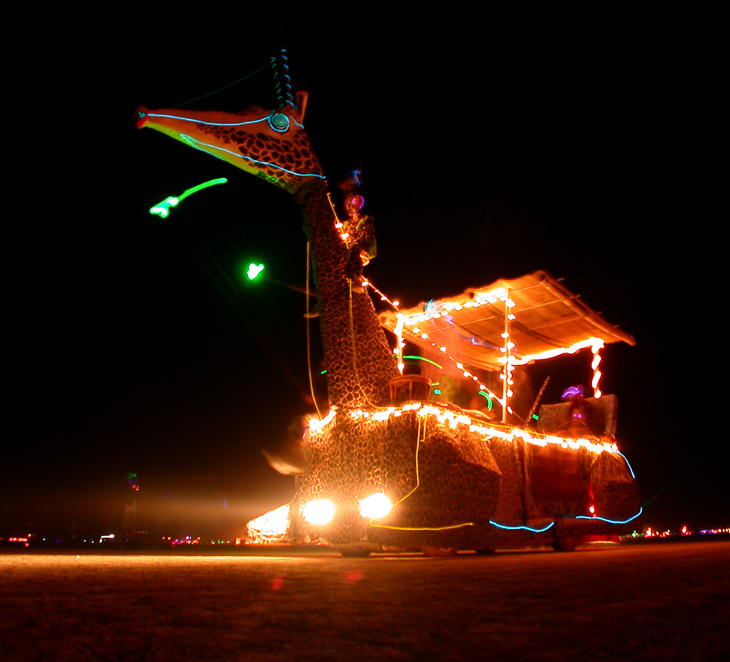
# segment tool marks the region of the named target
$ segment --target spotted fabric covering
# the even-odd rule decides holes
[[[622,533],[631,526],[611,523],[629,519],[639,511],[638,492],[630,469],[620,453],[588,448],[564,448],[556,442],[540,445],[544,438],[532,432],[529,441],[518,437],[504,439],[514,428],[489,424],[497,434],[489,435],[471,428],[469,423],[441,420],[436,414],[424,415],[418,411],[418,403],[409,403],[415,408],[394,408],[386,418],[383,409],[361,410],[338,409],[333,420],[321,430],[309,430],[303,446],[311,469],[297,480],[297,493],[292,506],[292,530],[340,546],[364,541],[395,548],[449,547],[486,549],[533,540],[551,541],[558,531],[573,535]],[[338,506],[334,520],[326,526],[307,525],[298,514],[300,505],[310,499],[330,499]],[[388,516],[370,522],[358,513],[358,500],[382,491],[396,504]],[[536,486],[530,482],[540,466],[544,472],[570,476],[565,484],[552,485],[544,480]],[[588,505],[593,505],[600,519],[574,519],[589,516]],[[484,428],[485,422],[469,418],[470,423]],[[435,406],[437,411],[448,412],[447,407]]]

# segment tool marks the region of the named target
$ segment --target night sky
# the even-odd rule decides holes
[[[609,17],[572,17],[582,26],[497,19],[472,27],[467,16],[390,20],[388,27],[356,10],[342,10],[322,22],[309,18],[251,31],[244,20],[217,43],[154,23],[120,17],[129,28],[123,39],[64,39],[55,58],[11,75],[16,106],[31,130],[12,137],[14,173],[6,193],[7,258],[9,430],[3,437],[8,450],[0,495],[0,524],[87,530],[113,528],[119,519],[127,472],[138,472],[148,522],[173,533],[240,535],[247,520],[292,498],[294,481],[270,470],[260,453],[283,442],[291,417],[310,411],[301,397],[307,386],[305,296],[269,280],[250,287],[239,278],[239,264],[262,260],[271,279],[302,286],[305,280],[305,243],[299,209],[285,192],[155,132],[134,128],[135,107],[173,107],[227,85],[265,65],[284,43],[287,47],[293,86],[310,92],[305,124],[331,185],[355,166],[362,168],[367,212],[376,218],[378,256],[365,271],[377,287],[406,306],[543,268],[637,340],[637,346],[611,346],[604,351],[604,392],[619,396],[618,441],[638,476],[648,526],[674,528],[728,525],[720,491],[721,464],[709,433],[717,417],[695,393],[705,379],[691,351],[699,308],[695,277],[705,269],[693,231],[706,221],[687,210],[698,189],[696,164],[703,159],[696,129],[704,114],[697,104],[696,56],[675,31]],[[186,107],[230,111],[276,103],[269,68],[243,82]],[[188,197],[165,221],[148,214],[150,206],[216,176],[230,181]],[[577,379],[589,380],[589,358],[576,358],[578,374],[557,363],[545,401],[557,401],[560,389]],[[313,353],[320,353],[315,321]]]

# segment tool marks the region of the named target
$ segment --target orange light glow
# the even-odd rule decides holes
[[[250,542],[256,544],[270,543],[278,540],[287,533],[289,522],[289,505],[287,504],[264,514],[248,522],[247,527],[247,531]]]
[[[410,402],[400,407],[391,407],[369,410],[356,409],[347,411],[346,415],[356,421],[369,419],[375,422],[386,421],[393,417],[398,417],[409,411],[415,411],[419,417],[434,417],[441,425],[448,425],[451,429],[461,426],[467,426],[469,431],[481,435],[486,439],[495,437],[508,441],[518,439],[534,445],[543,446],[554,444],[573,449],[585,448],[596,453],[606,452],[620,455],[618,447],[615,442],[582,438],[573,439],[552,435],[543,435],[536,432],[530,432],[508,425],[487,425],[462,413],[458,413],[435,403]],[[334,422],[339,412],[334,406],[327,417],[319,421],[316,427],[310,425],[310,434],[318,434]]]
[[[360,515],[365,518],[374,519],[383,517],[389,513],[392,507],[390,499],[383,493],[376,493],[359,501],[359,507]]]
[[[325,525],[333,520],[336,510],[335,504],[331,501],[327,499],[316,499],[304,503],[301,507],[301,515],[306,522],[315,525]]]

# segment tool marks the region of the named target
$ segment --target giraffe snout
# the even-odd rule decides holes
[[[135,111],[136,123],[136,128],[143,128],[147,125],[148,119],[148,109],[143,106],[139,106]]]

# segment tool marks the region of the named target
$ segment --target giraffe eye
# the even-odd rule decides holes
[[[272,129],[278,132],[285,132],[289,129],[290,123],[289,119],[286,114],[281,113],[275,113],[269,116],[268,121]]]

